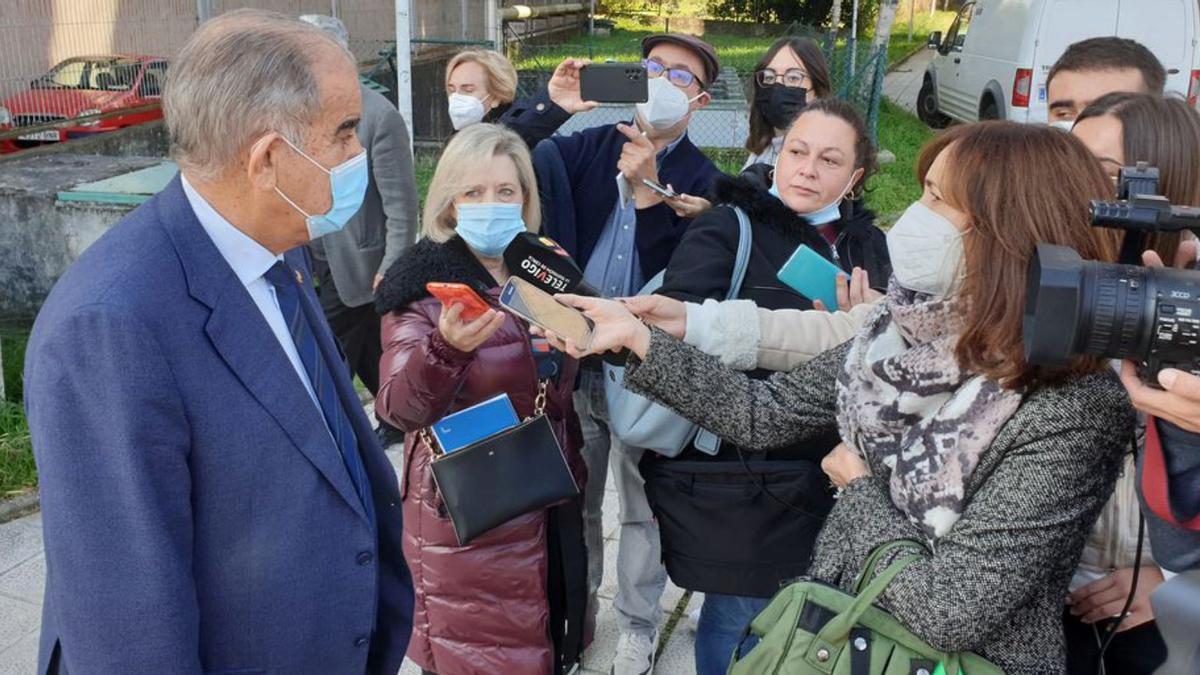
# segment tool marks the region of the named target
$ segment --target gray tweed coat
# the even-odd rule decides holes
[[[924,641],[944,651],[975,651],[1012,675],[1060,673],[1066,671],[1062,617],[1068,584],[1088,534],[1113,489],[1122,456],[1134,431],[1134,410],[1115,375],[1107,370],[1059,385],[1043,387],[1029,393],[983,455],[967,485],[962,516],[949,533],[934,542],[932,554],[903,571],[882,595],[880,604]],[[762,449],[791,444],[835,428],[835,385],[849,345],[830,350],[791,372],[756,381],[721,364],[718,360],[655,330],[646,360],[630,359],[625,382],[630,389],[662,402],[720,436],[748,448]],[[872,476],[853,481],[841,495],[820,533],[810,572],[815,578],[850,588],[868,553],[880,543],[907,538],[922,540],[921,532],[892,504],[888,487],[889,468],[869,459]]]

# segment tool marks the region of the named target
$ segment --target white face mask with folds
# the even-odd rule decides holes
[[[636,107],[638,113],[645,122],[656,129],[668,129],[679,123],[689,113],[690,103],[702,97],[702,93],[689,100],[683,91],[669,81],[668,77],[664,75],[648,80],[648,100],[644,103],[638,103]]]
[[[896,281],[904,288],[937,297],[945,297],[957,290],[965,273],[962,233],[948,220],[920,201],[911,205],[886,234],[887,246]]]
[[[483,101],[472,96],[458,93],[449,94],[448,112],[453,127],[456,131],[477,123],[481,122],[486,114],[486,110]]]

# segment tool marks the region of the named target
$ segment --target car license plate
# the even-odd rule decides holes
[[[18,137],[18,140],[27,141],[45,141],[56,142],[60,140],[60,132],[56,130],[51,130],[49,131],[45,131],[22,135]]]

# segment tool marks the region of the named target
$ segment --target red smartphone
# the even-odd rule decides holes
[[[488,303],[475,291],[467,285],[460,283],[431,282],[426,285],[427,290],[442,303],[444,308],[450,307],[454,302],[464,306],[460,317],[465,321],[474,321],[493,307]]]

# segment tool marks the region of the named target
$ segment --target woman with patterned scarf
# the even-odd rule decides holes
[[[1062,369],[1041,368],[1025,362],[1021,334],[1027,268],[1038,241],[1069,246],[1089,260],[1113,260],[1116,235],[1089,227],[1088,200],[1107,198],[1112,189],[1097,161],[1077,139],[1050,128],[991,122],[955,128],[932,141],[922,153],[917,171],[925,192],[887,234],[894,274],[887,292],[854,338],[790,372],[755,381],[660,331],[647,328],[617,302],[565,297],[597,322],[591,349],[631,348],[625,386],[670,406],[725,439],[749,448],[772,448],[836,429],[844,440],[821,464],[841,494],[819,536],[810,575],[849,590],[869,553],[882,543],[905,539],[925,541],[920,561],[905,568],[882,594],[879,604],[920,638],[941,651],[975,651],[1011,674],[1064,673],[1062,602],[1087,535],[1109,495],[1134,428],[1133,410],[1115,375],[1100,359],[1079,359]]]

